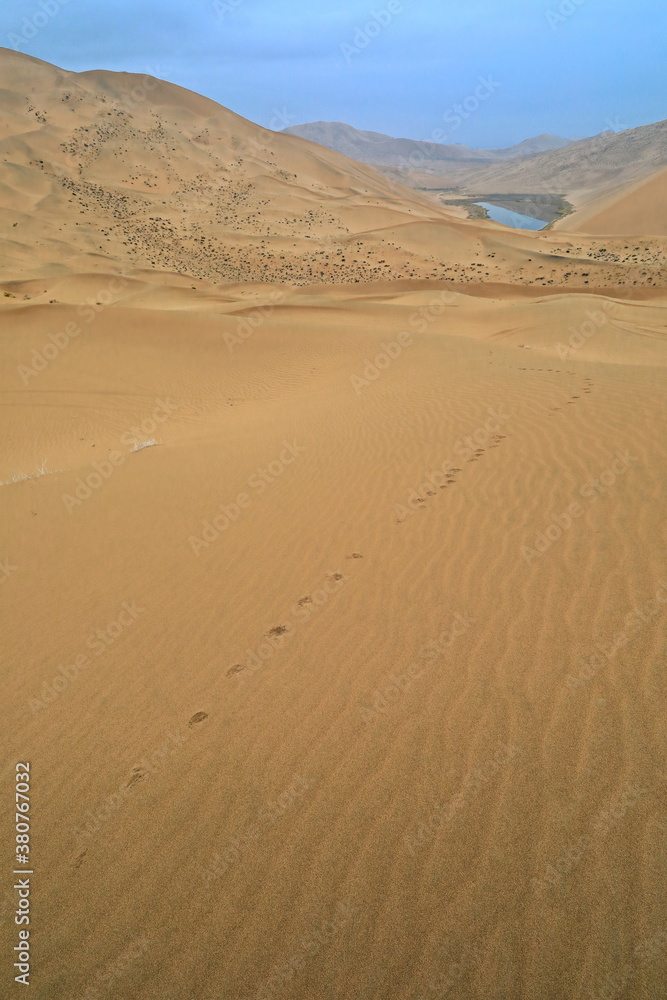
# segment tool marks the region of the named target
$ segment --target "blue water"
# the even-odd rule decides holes
[[[486,209],[491,220],[513,228],[532,230],[536,231],[544,228],[548,223],[489,203],[479,202],[478,204]]]

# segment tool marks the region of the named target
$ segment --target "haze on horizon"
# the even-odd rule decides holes
[[[196,0],[185,10],[179,0],[150,1],[138,6],[125,0],[33,0],[16,8],[0,10],[0,44],[75,71],[100,68],[155,75],[205,95],[249,119],[274,129],[317,120],[341,121],[359,128],[401,137],[456,143],[488,148],[508,146],[546,131],[570,139],[632,128],[664,119],[667,74],[662,51],[667,23],[667,9],[656,0],[631,9],[620,0],[558,0],[511,0],[500,7],[494,0],[473,0],[465,5],[427,0],[366,0],[314,5],[298,0]],[[466,103],[475,110],[466,117],[455,110]],[[489,95],[475,102],[475,92]]]

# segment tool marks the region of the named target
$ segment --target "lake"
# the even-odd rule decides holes
[[[489,203],[479,202],[478,204],[486,209],[491,220],[513,228],[532,230],[538,230],[542,229],[548,224],[544,221],[509,210]]]

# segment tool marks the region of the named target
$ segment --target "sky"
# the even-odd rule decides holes
[[[667,62],[663,54],[667,23],[666,0],[463,0],[350,0],[346,3],[309,0],[17,0],[0,8],[0,43],[70,70],[108,69],[154,75],[202,94],[272,130],[312,121],[343,121],[358,128],[404,137],[490,148],[507,146],[545,131],[572,139],[667,119]]]

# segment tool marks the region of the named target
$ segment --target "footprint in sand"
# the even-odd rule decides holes
[[[308,596],[306,596],[299,600],[297,603],[298,606],[303,606],[314,603],[312,597]]]
[[[188,725],[191,727],[198,724],[202,723],[208,717],[208,713],[201,711],[193,715],[189,721]]]
[[[339,573],[329,574],[328,579],[333,582],[337,582],[343,579],[343,574]]]
[[[134,767],[132,775],[127,783],[126,787],[131,787],[138,782],[142,781],[146,776],[146,772],[140,767]]]
[[[235,674],[239,673],[245,669],[245,664],[235,664],[226,671],[226,676],[231,676]]]
[[[288,631],[288,627],[285,625],[280,625],[272,628],[265,633],[266,636],[269,637],[280,635],[285,633]]]
[[[351,559],[359,559],[363,558],[363,555],[358,553],[352,553],[352,554],[346,557],[346,558]]]

